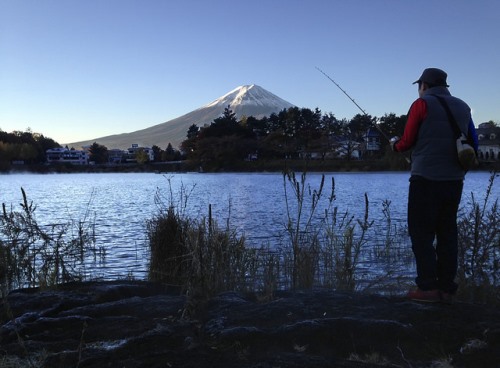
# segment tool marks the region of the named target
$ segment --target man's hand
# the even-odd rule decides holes
[[[395,145],[399,140],[400,138],[397,136],[393,137],[392,137],[389,142],[390,142],[390,146],[392,150],[393,151],[397,152],[396,148],[395,150]]]

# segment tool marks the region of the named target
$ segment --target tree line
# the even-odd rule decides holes
[[[59,143],[50,138],[45,137],[43,134],[32,132],[29,128],[25,131],[14,131],[10,133],[5,132],[0,129],[0,165],[10,164],[11,162],[20,161],[29,164],[36,164],[46,162],[46,152],[48,149],[60,147]]]
[[[337,119],[332,113],[324,114],[318,109],[313,110],[306,108],[293,107],[260,119],[250,116],[238,120],[228,105],[221,117],[217,118],[209,126],[199,127],[194,124],[188,128],[187,139],[182,142],[181,149],[188,159],[201,162],[216,161],[222,163],[232,160],[246,159],[251,155],[258,155],[259,159],[267,159],[298,158],[313,153],[318,157],[324,159],[328,153],[336,152],[337,156],[350,160],[355,147],[360,148],[365,142],[366,134],[370,128],[376,129],[383,145],[387,145],[387,137],[402,136],[406,119],[406,115],[397,116],[393,113],[385,115],[379,119],[370,115],[357,114],[351,120],[343,119]]]
[[[231,161],[242,160],[258,156],[259,160],[267,160],[287,158],[297,158],[301,155],[314,153],[324,158],[328,152],[336,152],[344,158],[350,159],[356,143],[362,144],[368,129],[376,126],[386,136],[402,135],[407,115],[396,116],[393,112],[380,118],[369,115],[356,114],[352,119],[337,119],[332,113],[324,114],[318,109],[292,107],[262,118],[247,116],[237,119],[236,114],[227,106],[222,115],[203,127],[193,124],[188,129],[185,140],[181,144],[179,151],[169,143],[165,150],[154,144],[152,148],[156,162],[190,160],[201,163],[216,162],[222,165]],[[46,149],[61,147],[59,143],[38,133],[33,133],[29,128],[26,132],[16,131],[9,134],[0,130],[0,163],[9,163],[17,160],[32,164],[46,162]],[[98,163],[109,163],[109,149],[105,146],[94,141],[89,150],[90,160]],[[141,163],[149,160],[140,149],[137,153],[137,161]]]
[[[169,143],[164,151],[159,146],[155,145],[151,147],[154,153],[154,162],[160,162],[179,161],[185,159],[185,156],[178,150],[174,149],[171,143]],[[96,142],[94,142],[89,148],[89,160],[94,162],[97,164],[105,164],[110,162],[110,153],[107,147]],[[138,148],[133,155],[133,159],[139,164],[143,164],[149,161],[149,157],[143,148]],[[126,162],[128,158],[132,158],[128,155],[124,155],[121,160],[121,163]]]

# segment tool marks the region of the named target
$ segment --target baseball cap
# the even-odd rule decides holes
[[[447,73],[440,69],[436,68],[426,68],[423,72],[419,79],[417,81],[413,82],[413,84],[417,83],[422,82],[433,85],[440,86],[444,86],[449,87],[446,80],[447,78]]]

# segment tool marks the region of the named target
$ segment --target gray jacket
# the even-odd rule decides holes
[[[449,180],[463,180],[465,173],[459,164],[457,156],[456,141],[452,128],[445,110],[436,97],[431,95],[439,95],[444,97],[452,112],[462,132],[467,132],[468,127],[471,115],[469,106],[463,101],[458,98],[452,96],[446,87],[434,87],[427,90],[425,94],[422,98],[426,101],[427,107],[427,117],[422,123],[419,129],[417,140],[412,153],[412,159],[411,174],[423,177],[430,180],[436,180],[440,181]]]

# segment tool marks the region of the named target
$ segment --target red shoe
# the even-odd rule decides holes
[[[407,297],[412,300],[419,301],[423,302],[436,303],[441,301],[441,296],[440,291],[436,289],[432,290],[427,290],[415,289],[417,290],[412,290],[408,292]]]

